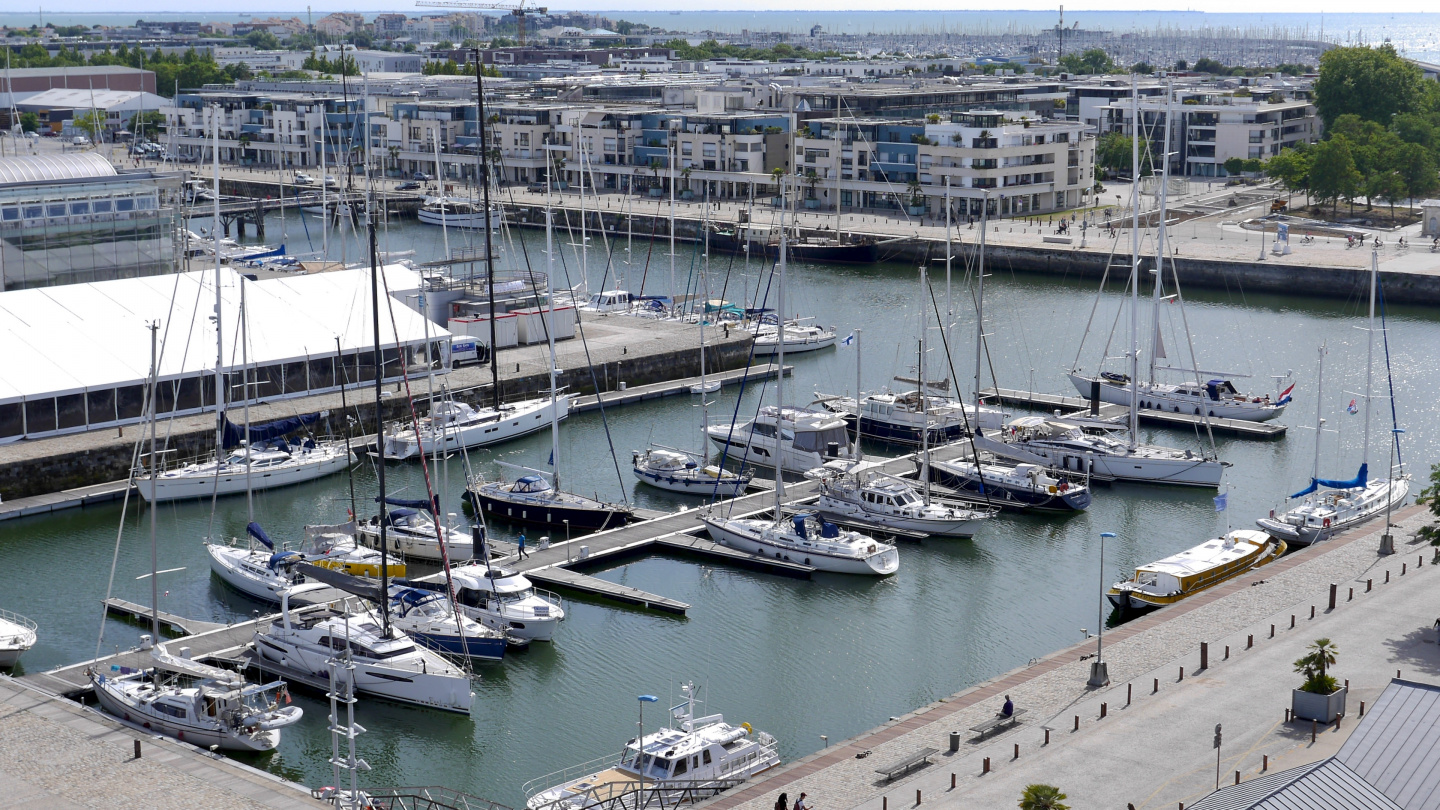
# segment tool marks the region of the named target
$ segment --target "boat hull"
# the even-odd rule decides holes
[[[253,471],[248,476],[242,468],[219,473],[188,473],[181,471],[163,473],[155,479],[154,494],[148,478],[137,479],[136,487],[145,502],[161,502],[245,493],[247,485],[253,490],[268,489],[311,481],[343,470],[348,463],[349,453],[341,448],[327,447],[309,451],[301,451],[293,456],[299,463],[278,465]]]
[[[526,436],[549,428],[553,413],[555,421],[561,421],[569,416],[570,396],[559,396],[553,404],[549,398],[529,400],[509,405],[504,419],[489,420],[445,431],[438,436],[423,432],[417,439],[413,427],[385,434],[385,454],[387,459],[402,460],[441,452],[494,445]]]
[[[1365,510],[1348,516],[1334,518],[1316,525],[1307,522],[1301,526],[1274,517],[1257,519],[1257,526],[1271,536],[1295,546],[1306,546],[1327,541],[1337,534],[1381,517],[1388,508],[1394,509],[1402,505],[1409,493],[1409,478],[1391,479],[1384,497],[1374,497],[1367,505]]]
[[[740,521],[706,517],[702,518],[712,539],[729,547],[763,556],[813,566],[817,571],[872,576],[888,576],[898,570],[898,554],[893,547],[865,558],[833,556],[774,543],[766,539],[761,532],[752,530]]]
[[[953,469],[933,461],[930,467],[930,477],[932,482],[951,489],[987,498],[988,502],[1001,508],[1041,510],[1063,512],[1078,512],[1087,509],[1093,500],[1088,487],[1075,487],[1065,492],[1051,492],[1027,487],[1012,486],[987,478],[982,482],[976,476]]]
[[[547,503],[535,500],[498,497],[482,488],[472,487],[466,490],[465,496],[470,506],[487,516],[514,523],[559,527],[567,526],[573,531],[597,531],[626,525],[634,515],[627,510],[597,502],[592,507],[565,502]]]
[[[823,494],[816,503],[815,508],[817,512],[838,522],[857,521],[871,526],[940,536],[971,537],[982,524],[982,518],[931,519],[882,514],[869,511],[854,503]]]
[[[719,480],[707,475],[688,475],[684,472],[657,470],[634,466],[633,471],[639,481],[653,487],[683,494],[716,498],[727,498],[736,497],[745,493],[750,481],[749,476],[744,476]]]
[[[847,244],[819,244],[799,242],[787,244],[787,257],[794,261],[837,264],[876,264],[879,260],[878,245],[873,243]],[[726,233],[712,231],[709,242],[711,249],[721,252],[736,253],[745,253],[746,242]],[[775,259],[779,254],[778,243],[749,241],[749,253]]]
[[[490,661],[501,661],[507,648],[505,637],[488,636],[484,637],[475,637],[467,636],[463,638],[457,635],[419,632],[406,630],[407,634],[418,644],[434,651],[446,654]]]
[[[796,338],[792,340],[789,336],[785,340],[784,349],[786,356],[822,350],[833,347],[837,340],[837,336],[831,332],[817,338]],[[765,340],[762,335],[762,339],[757,339],[753,345],[753,356],[758,357],[767,357],[779,355],[779,342]]]
[[[1261,422],[1276,418],[1285,409],[1285,405],[1229,401],[1199,400],[1189,397],[1180,397],[1157,391],[1148,391],[1142,386],[1139,391],[1140,409],[1199,416]],[[1102,402],[1128,407],[1131,403],[1131,389],[1126,385],[1121,385],[1099,377],[1099,395]],[[1072,383],[1084,398],[1092,395],[1092,385],[1097,379],[1072,373],[1068,375]]]
[[[356,692],[460,714],[468,714],[473,696],[469,689],[469,680],[379,665],[362,661],[355,662],[353,686]],[[282,667],[300,671],[327,683],[330,679],[329,653],[290,644],[266,634],[257,634],[255,648],[261,657]],[[345,670],[340,669],[342,682],[346,679]]]
[[[1092,478],[1142,483],[1218,488],[1224,465],[1199,456],[1149,457],[1143,455],[1113,454],[1032,444],[1010,444],[982,436],[975,439],[976,447],[1010,459],[1038,464],[1065,472],[1087,474]]]
[[[278,746],[281,734],[279,729],[258,731],[252,735],[239,735],[227,733],[219,729],[181,721],[177,718],[131,706],[117,693],[115,683],[101,675],[92,679],[94,696],[105,711],[129,724],[205,749],[215,746],[222,750],[260,752],[273,750]]]
[[[1288,547],[1285,541],[1273,539],[1270,548],[1250,560],[1248,565],[1237,566],[1193,588],[1175,593],[1162,595],[1148,594],[1140,591],[1112,586],[1106,595],[1111,604],[1123,610],[1145,611],[1171,605],[1234,579],[1256,569],[1267,565],[1283,556]]]
[[[428,211],[422,207],[417,213],[417,217],[420,222],[425,224],[452,228],[473,229],[481,229],[485,227],[487,217],[482,213],[478,212],[466,214],[455,213],[443,214],[432,211]],[[492,228],[499,227],[500,218],[492,213],[489,219]]]

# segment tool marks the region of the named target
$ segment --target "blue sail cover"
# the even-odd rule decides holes
[[[273,550],[274,546],[273,542],[258,523],[254,522],[250,522],[246,527],[247,533],[263,544],[267,548]]]
[[[1366,486],[1368,478],[1368,463],[1362,463],[1355,478],[1346,480],[1312,479],[1310,485],[1305,489],[1290,496],[1292,499],[1302,497],[1314,492],[1322,486],[1334,489],[1345,489],[1362,488]]]
[[[439,498],[437,494],[433,502],[426,500],[415,500],[387,497],[383,499],[383,503],[393,506],[409,508],[429,511],[434,514],[439,515]],[[379,497],[375,497],[376,502],[382,501]]]
[[[328,414],[328,412],[318,412],[250,426],[248,433],[248,438],[251,444],[285,436],[298,430],[303,426],[311,424]],[[246,433],[245,429],[232,423],[227,416],[223,420],[223,447],[228,450],[239,446]]]

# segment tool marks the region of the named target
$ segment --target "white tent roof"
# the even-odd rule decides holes
[[[178,274],[0,292],[0,402],[141,383],[148,377],[150,358],[148,322],[158,320],[161,380],[215,370],[216,334],[210,318],[214,305],[214,270]],[[335,355],[337,336],[345,352],[374,347],[368,270],[360,269],[248,282],[245,289],[248,318],[248,360],[254,366]],[[427,328],[423,316],[404,304],[403,294],[420,288],[420,276],[402,265],[388,265],[382,270],[386,288],[394,298],[381,301],[381,344],[422,344]],[[225,332],[225,367],[242,366],[238,329],[241,275],[222,267],[222,326]],[[428,328],[432,340],[448,339],[448,331],[431,323]]]

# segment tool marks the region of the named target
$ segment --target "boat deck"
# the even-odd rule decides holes
[[[1219,418],[1206,419],[1199,416],[1173,413],[1141,408],[1138,412],[1140,421],[1191,431],[1204,429],[1208,420],[1210,431],[1254,439],[1279,439],[1287,433],[1287,427],[1274,421],[1264,422]],[[1016,405],[1051,411],[1058,409],[1068,414],[1089,417],[1090,405],[1088,400],[1081,398],[1000,388],[992,388],[982,391],[982,397],[996,399],[1005,405]],[[1128,413],[1128,407],[1109,403],[1100,403],[1099,419],[1123,421]]]

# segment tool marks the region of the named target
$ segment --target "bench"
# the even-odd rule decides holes
[[[1045,243],[1073,244],[1073,240],[1072,237],[1055,235],[1044,235],[1041,240]]]
[[[1011,715],[998,714],[990,719],[970,728],[971,731],[983,737],[990,732],[1003,727],[1009,727],[1018,724],[1020,716],[1026,713],[1027,709],[1015,709]]]
[[[885,776],[887,781],[892,780],[922,765],[929,764],[929,758],[938,752],[938,749],[926,747],[909,756],[891,763],[885,767],[877,768],[874,772]]]

